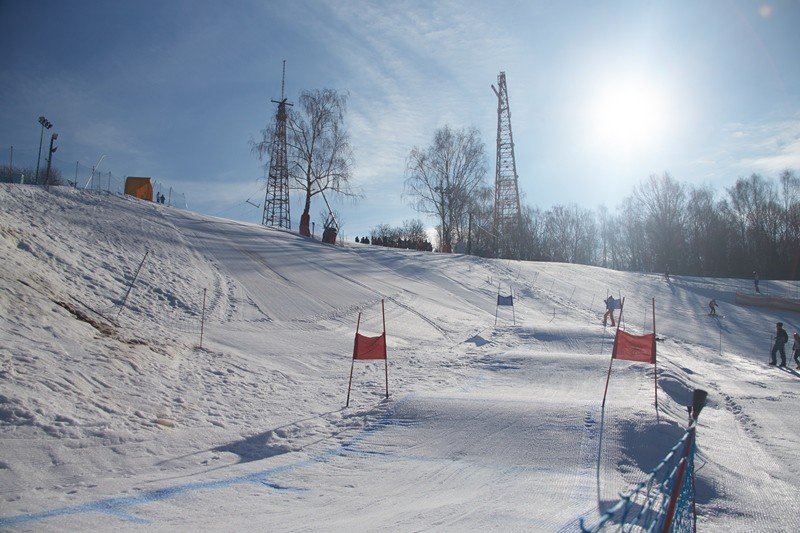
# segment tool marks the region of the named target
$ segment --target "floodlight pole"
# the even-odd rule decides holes
[[[39,171],[40,165],[41,155],[41,151],[43,140],[43,135],[44,129],[49,129],[52,127],[52,123],[47,120],[44,116],[41,116],[37,119],[41,126],[40,141],[38,153],[36,173],[35,176],[35,183],[38,184]]]

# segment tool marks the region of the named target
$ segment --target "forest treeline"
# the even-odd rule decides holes
[[[545,211],[535,207],[523,206],[523,224],[511,240],[513,248],[509,256],[523,260],[577,263],[623,270],[720,277],[751,277],[756,270],[762,278],[797,279],[800,256],[800,181],[793,170],[785,170],[775,179],[767,179],[758,174],[738,179],[720,195],[710,187],[685,184],[668,174],[652,175],[638,184],[613,212],[603,206],[594,210],[574,205],[557,205]],[[467,206],[453,219],[450,238],[454,251],[489,257],[495,256],[495,237],[492,232],[494,195],[491,187],[483,186],[472,192]]]

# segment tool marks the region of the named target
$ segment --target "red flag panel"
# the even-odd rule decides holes
[[[630,334],[618,329],[615,339],[612,353],[612,357],[616,359],[634,361],[655,364],[656,360],[655,333],[638,336]]]
[[[368,337],[357,333],[355,338],[353,358],[359,360],[382,359],[386,359],[387,355],[385,333],[376,337]]]

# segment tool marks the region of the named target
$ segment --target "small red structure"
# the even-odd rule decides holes
[[[388,362],[386,344],[386,334],[385,317],[384,300],[381,300],[383,324],[383,333],[375,337],[362,336],[359,332],[361,313],[358,316],[354,343],[353,356],[350,373],[347,396],[346,407],[349,406],[349,401],[354,365],[355,360],[378,360],[383,359],[385,363],[386,399],[389,395],[388,386]]]

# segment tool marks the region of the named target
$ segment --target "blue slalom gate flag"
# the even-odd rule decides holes
[[[504,296],[500,295],[498,295],[497,300],[497,305],[500,306],[512,306],[513,308],[513,295]]]

